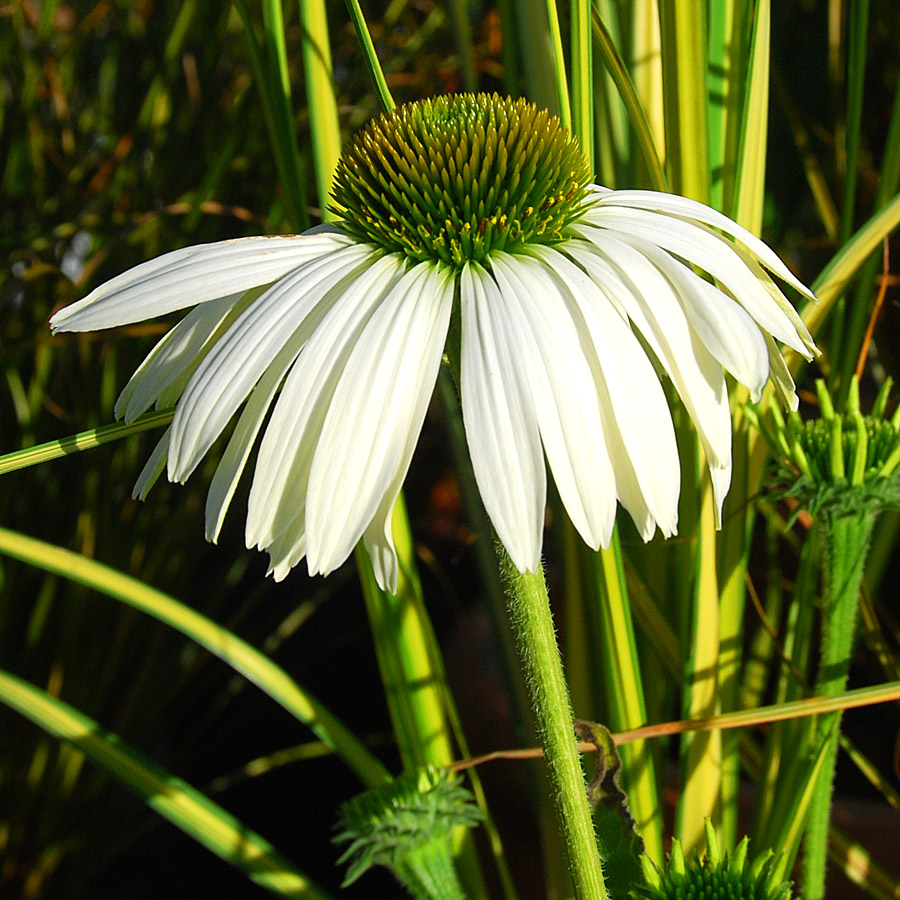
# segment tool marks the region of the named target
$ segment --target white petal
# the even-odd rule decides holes
[[[132,492],[133,499],[144,500],[152,487],[165,469],[170,437],[171,427],[168,427],[158,442],[139,475]]]
[[[453,298],[453,281],[450,269],[420,263],[407,272],[382,298],[355,340],[331,399],[316,448],[307,491],[307,558],[311,573],[332,571],[347,558],[385,500],[392,507],[405,477],[435,384],[446,338]]]
[[[770,368],[770,377],[782,403],[792,411],[796,411],[799,406],[799,399],[795,391],[795,385],[789,369],[777,347],[770,336],[764,335],[769,350]]]
[[[784,313],[788,317],[807,349],[803,355],[809,360],[821,353],[816,345],[803,319],[774,282],[769,274],[746,249],[738,245],[736,249],[741,258],[759,282],[767,291],[772,299]]]
[[[381,589],[396,594],[399,578],[399,564],[392,533],[393,512],[396,496],[392,502],[386,495],[381,506],[364,533],[364,545],[372,563],[375,579]]]
[[[248,546],[268,547],[285,532],[305,533],[306,496],[310,470],[321,430],[341,373],[363,327],[384,294],[402,272],[404,263],[398,255],[379,258],[365,267],[349,285],[342,285],[339,294],[317,325],[287,377],[262,439],[250,493],[246,535]]]
[[[289,368],[301,350],[301,341],[291,340],[280,351],[267,369],[252,392],[237,423],[210,485],[206,505],[206,540],[216,542],[233,495],[263,421],[275,395]]]
[[[791,320],[743,261],[733,245],[726,240],[702,228],[683,221],[636,209],[600,208],[589,216],[591,224],[647,240],[691,263],[695,264],[715,278],[745,308],[764,330],[806,357],[810,353]],[[577,229],[589,239],[590,225],[580,225]]]
[[[607,454],[594,378],[581,346],[590,336],[580,333],[580,316],[569,296],[565,284],[555,278],[551,260],[547,266],[535,259],[498,253],[492,256],[491,265],[500,290],[510,309],[521,322],[521,341],[513,361],[520,369],[520,379],[531,391],[531,401],[537,413],[543,446],[562,500],[573,523],[585,541],[595,549],[609,544],[616,513],[616,489],[613,469]]]
[[[618,265],[625,281],[632,275],[635,280],[635,293],[647,316],[660,322],[659,334],[662,339],[674,328],[683,327],[666,319],[673,314],[680,320],[686,315],[687,321],[719,363],[750,389],[757,400],[768,377],[768,352],[760,328],[748,313],[730,297],[650,242],[629,235],[611,236],[607,233],[594,232],[591,241]],[[666,291],[663,300],[674,298],[683,311],[680,316],[673,308],[663,311],[656,301],[656,291]],[[644,260],[653,264],[646,267]],[[639,324],[642,334],[645,326]]]
[[[272,282],[307,261],[333,253],[351,243],[352,239],[339,233],[276,237],[251,237],[183,248],[139,265],[101,285],[81,300],[57,312],[50,321],[53,331],[89,331],[137,322]]]
[[[265,548],[271,558],[267,574],[271,574],[276,582],[282,581],[288,574],[306,554],[306,534],[301,523],[295,528],[289,528],[277,539]]]
[[[651,191],[633,190],[605,191],[601,205],[629,207],[676,216],[705,223],[735,238],[746,246],[755,257],[767,268],[808,298],[817,302],[813,294],[787,267],[776,253],[756,235],[723,214],[700,202],[677,195]]]
[[[491,276],[478,264],[469,264],[462,271],[460,285],[462,338],[461,343],[461,385],[464,426],[475,475],[486,510],[502,543],[519,571],[536,571],[539,565],[546,495],[546,475],[537,420],[528,385],[523,383],[515,357],[522,351],[520,331],[513,312]]]
[[[602,290],[624,309],[671,378],[697,430],[705,451],[716,492],[716,506],[719,511],[730,484],[732,427],[727,391],[721,366],[700,341],[689,316],[680,301],[684,299],[651,260],[666,261],[665,272],[684,268],[655,247],[646,255],[619,239],[605,234],[597,237],[597,243],[587,246],[582,241],[569,241],[561,247],[580,263]],[[748,318],[750,325],[765,347],[759,328]],[[766,355],[763,381],[768,369],[768,359]]]
[[[169,480],[184,481],[194,469],[281,348],[290,340],[300,340],[312,332],[337,291],[358,276],[372,260],[371,250],[363,245],[346,247],[332,254],[300,266],[268,290],[237,319],[196,371],[184,391],[174,417],[169,463]]]
[[[583,332],[590,337],[592,351],[588,356],[598,389],[607,452],[614,468],[618,496],[646,540],[651,537],[657,524],[667,537],[677,530],[677,504],[680,485],[680,474],[674,430],[665,397],[652,365],[636,337],[608,298],[582,270],[557,251],[551,251],[555,275],[564,281],[583,319]]]
[[[117,418],[123,417],[129,423],[156,404],[162,407],[174,405],[191,375],[222,333],[259,293],[258,289],[241,294],[230,295],[198,306],[168,332],[157,344],[132,376],[117,400],[115,414]]]

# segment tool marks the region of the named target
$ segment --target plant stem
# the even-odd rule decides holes
[[[565,680],[543,572],[520,574],[503,548],[498,546],[501,571],[506,588],[510,620],[516,639],[535,713],[536,724],[542,741],[553,795],[567,852],[577,900],[608,900],[586,790],[584,776],[577,751],[570,698]]]
[[[866,558],[876,518],[876,514],[869,513],[858,516],[843,516],[824,522],[825,546],[823,560],[824,593],[823,634],[821,656],[816,685],[817,696],[834,696],[845,689],[855,634],[858,600]],[[803,895],[806,900],[822,900],[824,889],[828,831],[835,765],[838,747],[840,711],[820,717],[817,729],[819,735],[830,735],[824,763],[810,804],[803,859]]]

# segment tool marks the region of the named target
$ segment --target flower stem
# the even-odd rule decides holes
[[[506,588],[510,620],[516,639],[535,713],[536,724],[542,741],[554,798],[566,848],[577,900],[608,900],[589,806],[583,772],[577,750],[570,699],[564,676],[543,571],[522,574],[518,571],[503,548],[498,546],[501,571]]]
[[[825,545],[823,563],[825,606],[823,616],[822,648],[815,693],[819,696],[834,696],[845,689],[855,634],[858,602],[866,558],[876,518],[875,514],[865,513],[861,515],[843,516],[826,520],[824,524]],[[803,896],[809,900],[820,900],[824,895],[824,888],[828,830],[836,758],[838,749],[840,712],[821,716],[816,730],[819,735],[831,735],[820,775],[810,802],[803,860]]]
[[[444,841],[424,845],[408,855],[394,872],[417,900],[467,900],[454,868],[448,842]]]

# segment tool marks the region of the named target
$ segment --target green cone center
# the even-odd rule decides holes
[[[345,149],[336,169],[333,192],[334,206],[344,229],[360,239],[419,261],[434,260],[460,267],[468,261],[482,261],[494,251],[514,252],[528,243],[553,243],[564,239],[566,228],[580,216],[590,175],[588,164],[576,141],[554,116],[528,102],[482,94],[458,94],[402,105],[368,123]]]

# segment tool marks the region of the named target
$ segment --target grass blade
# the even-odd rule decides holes
[[[165,409],[144,414],[130,423],[121,422],[103,426],[60,439],[10,453],[0,457],[0,475],[100,446],[154,428],[169,424],[174,416],[174,409]]]
[[[703,5],[695,0],[660,0],[666,143],[666,163],[671,187],[675,192],[702,202],[708,202],[709,192],[706,68],[707,62],[704,50],[707,45],[704,23]]]
[[[174,628],[204,647],[255,684],[306,725],[352,769],[367,786],[382,784],[388,777],[382,765],[359,741],[354,734],[271,660],[236,635],[182,603],[136,579],[75,553],[0,527],[0,553],[87,586],[148,614]]]
[[[0,700],[54,736],[73,745],[118,781],[142,797],[148,806],[258,884],[277,895],[305,900],[327,900],[328,895],[305,877],[260,836],[187,783],[171,774],[126,744],[122,740],[67,704],[5,671],[0,669]]]
[[[302,0],[298,3],[302,30],[303,60],[310,133],[318,198],[323,220],[328,222],[332,217],[328,212],[333,174],[341,150],[341,140],[337,109],[326,9],[322,0]]]
[[[663,191],[667,189],[666,178],[651,126],[628,70],[616,48],[611,36],[596,11],[592,12],[592,30],[600,55],[616,86],[631,121],[639,147],[648,169],[652,188]]]

